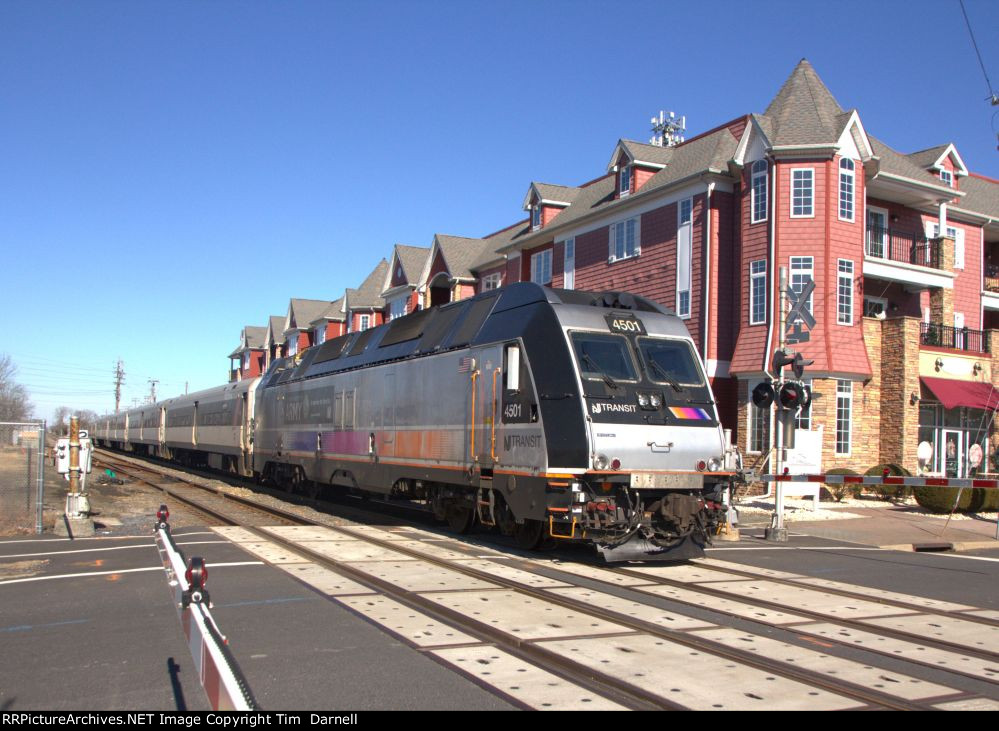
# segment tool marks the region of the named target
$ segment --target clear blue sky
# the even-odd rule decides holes
[[[663,107],[687,115],[689,137],[747,112],[762,112],[801,57],[807,57],[844,109],[857,107],[867,131],[904,153],[953,141],[971,170],[999,179],[999,155],[988,91],[957,1],[721,2],[716,3],[412,1],[322,2],[167,2],[3,0],[0,6],[0,351],[12,355],[43,419],[61,404],[100,411],[113,407],[112,370],[119,355],[127,373],[123,404],[148,394],[148,378],[158,379],[160,397],[222,384],[242,326],[285,314],[290,297],[334,299],[359,283],[396,242],[429,247],[434,233],[480,236],[516,221],[530,180],[575,185],[601,175],[618,138],[648,139],[648,119]],[[992,85],[999,84],[999,1],[965,0]]]

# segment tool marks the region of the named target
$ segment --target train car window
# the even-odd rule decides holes
[[[638,342],[642,357],[647,365],[646,369],[651,380],[660,383],[667,383],[671,379],[682,385],[695,386],[703,385],[703,378],[689,343],[681,340],[672,340],[656,338],[639,338]]]
[[[347,355],[350,356],[355,356],[363,353],[376,331],[377,330],[373,328],[363,331],[354,343]]]
[[[379,345],[380,348],[419,338],[437,313],[436,309],[429,309],[415,312],[392,321],[386,334]]]
[[[520,349],[519,345],[506,345],[505,384],[506,390],[515,392],[520,390]]]
[[[319,348],[313,360],[314,365],[339,358],[343,351],[346,344],[350,338],[350,334],[346,334],[325,342]]]
[[[571,334],[576,356],[582,376],[587,379],[605,380],[609,377],[615,381],[638,381],[637,374],[627,339],[621,336],[586,332],[575,332]]]
[[[498,295],[475,301],[465,309],[466,314],[457,326],[446,347],[458,347],[466,345],[472,341],[491,312],[498,299]]]

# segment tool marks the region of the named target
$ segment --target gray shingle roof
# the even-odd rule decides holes
[[[835,144],[846,122],[842,117],[845,113],[806,59],[802,59],[785,82],[764,113],[771,123],[771,132],[767,135],[774,146],[823,144]]]
[[[426,260],[430,253],[430,247],[416,247],[398,244],[395,248],[396,257],[402,266],[406,280],[411,284],[417,284],[426,263]]]
[[[473,262],[469,269],[473,272],[502,263],[505,256],[497,251],[507,245],[515,238],[529,231],[529,220],[523,220],[483,238],[486,245],[477,260]]]
[[[240,344],[229,356],[231,359],[237,357],[247,350],[256,349],[261,349],[265,347],[265,340],[267,332],[267,328],[262,326],[245,326],[240,337]]]
[[[651,163],[654,165],[667,165],[671,161],[674,148],[647,144],[629,140],[622,139],[619,143],[627,152],[634,161]]]
[[[943,144],[924,150],[911,153],[906,157],[918,167],[925,170],[931,167],[949,146],[948,144]]]
[[[313,327],[323,322],[329,321],[342,322],[346,319],[342,311],[343,297],[342,297],[330,303],[324,311],[317,317],[310,321],[309,325]]]
[[[437,234],[435,240],[443,256],[449,272],[453,278],[466,279],[474,278],[471,268],[490,247],[490,243],[484,239]]]
[[[283,331],[285,316],[270,316],[267,332],[271,339],[271,342],[283,342]]]
[[[330,302],[326,300],[292,299],[289,304],[288,329],[308,329],[311,323],[322,315],[322,313],[328,309]]]
[[[956,207],[984,214],[999,220],[999,182],[978,176],[973,173],[961,179],[960,188],[965,194],[964,198],[956,204]]]
[[[933,175],[915,163],[911,158],[896,151],[880,140],[868,134],[874,153],[880,160],[880,172],[887,173],[938,187],[943,191],[947,190],[947,186],[941,182],[939,178]]]
[[[571,204],[579,192],[579,188],[559,185],[536,182],[532,184],[543,200],[565,203]]]
[[[381,294],[389,265],[384,257],[364,281],[358,289],[346,289],[347,306],[351,309],[382,309],[385,305],[385,301]]]

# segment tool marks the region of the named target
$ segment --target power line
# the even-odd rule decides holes
[[[959,0],[961,8],[972,42],[976,54],[988,87],[988,95],[987,99],[991,100],[992,104],[999,104],[999,96],[993,91],[993,87],[989,78],[980,52],[966,11],[963,0]]]

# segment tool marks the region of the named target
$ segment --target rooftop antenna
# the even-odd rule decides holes
[[[653,136],[650,140],[650,144],[661,147],[672,147],[684,141],[685,123],[685,116],[677,118],[675,113],[671,111],[667,112],[660,110],[658,117],[652,117],[651,121]]]

